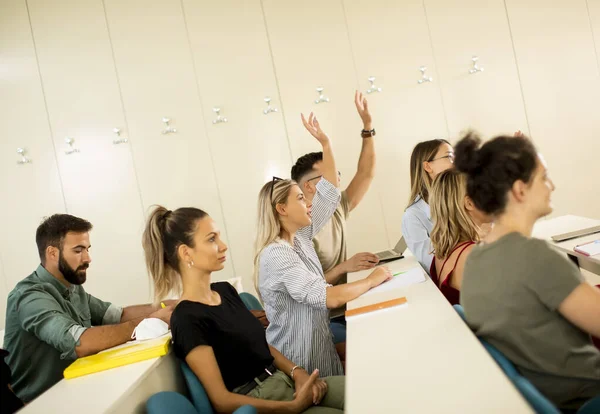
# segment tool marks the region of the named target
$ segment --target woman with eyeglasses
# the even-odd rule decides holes
[[[410,250],[415,256],[424,269],[429,273],[433,259],[432,248],[430,237],[433,227],[429,203],[429,196],[434,178],[440,173],[453,167],[454,155],[453,149],[449,142],[443,139],[435,139],[418,143],[411,154],[410,165],[411,192],[408,206],[405,210],[402,221],[402,234]]]
[[[343,375],[343,367],[335,348],[330,327],[329,310],[343,305],[391,278],[391,272],[385,267],[378,267],[366,278],[356,282],[334,286],[326,282],[323,270],[313,245],[312,239],[334,214],[340,199],[336,167],[330,139],[321,129],[316,117],[311,113],[307,121],[302,114],[303,125],[323,147],[322,178],[316,185],[316,192],[312,204],[307,205],[304,195],[295,181],[275,178],[263,186],[259,194],[257,237],[255,247],[254,271],[255,285],[263,301],[270,324],[266,331],[267,341],[287,358],[296,362],[309,372],[318,369],[322,376]]]

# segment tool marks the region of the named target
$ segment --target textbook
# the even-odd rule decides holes
[[[136,341],[103,352],[78,359],[64,370],[64,379],[70,379],[122,366],[165,355],[168,353],[171,341],[171,334],[154,339],[140,342]]]

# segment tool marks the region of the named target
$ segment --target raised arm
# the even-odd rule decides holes
[[[349,203],[349,210],[352,211],[360,202],[364,197],[369,189],[375,175],[376,156],[373,136],[362,137],[362,146],[359,158],[357,172],[346,189]],[[372,119],[367,101],[362,94],[356,91],[355,96],[355,105],[360,116],[363,122],[363,130],[370,131],[373,129],[372,124]]]
[[[304,125],[308,132],[321,144],[323,151],[323,157],[322,166],[323,178],[330,182],[336,187],[338,187],[338,172],[335,161],[332,148],[331,141],[327,134],[322,130],[316,116],[311,112],[307,120],[302,113],[301,118]]]
[[[338,188],[339,184],[337,171],[330,139],[322,130],[319,123],[312,112],[307,120],[302,113],[301,117],[304,125],[311,135],[317,139],[322,146],[323,152],[322,170],[323,174],[322,178],[316,186],[316,193],[313,199],[311,208],[312,212],[312,223],[298,232],[299,235],[312,239],[329,220],[336,210],[340,200],[341,194]]]

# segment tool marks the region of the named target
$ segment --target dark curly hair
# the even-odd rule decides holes
[[[65,237],[69,232],[84,233],[91,231],[93,227],[91,223],[86,220],[67,214],[55,214],[45,218],[36,231],[36,242],[41,263],[45,265],[45,252],[48,246],[52,246],[62,250],[63,244]]]
[[[314,164],[323,160],[323,152],[313,152],[305,155],[299,158],[294,165],[291,170],[291,179],[299,183],[301,179],[314,170]]]
[[[504,212],[508,200],[507,196],[515,181],[520,180],[529,184],[537,165],[537,151],[530,139],[507,136],[498,136],[481,145],[482,139],[474,133],[470,132],[455,145],[455,166],[458,170],[467,174],[467,193],[479,210],[492,215],[497,215]]]

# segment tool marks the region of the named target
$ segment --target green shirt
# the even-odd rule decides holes
[[[520,368],[549,377],[543,384],[538,381],[539,375],[529,378],[543,393],[561,389],[572,377],[597,384],[600,379],[600,353],[593,344],[590,336],[571,323],[558,312],[558,308],[565,298],[584,282],[579,270],[574,264],[542,240],[525,237],[518,233],[510,233],[493,243],[475,247],[468,257],[463,275],[460,301],[464,308],[466,319],[475,333],[496,347]]]
[[[115,324],[120,322],[122,309],[98,299],[87,293],[81,285],[72,285],[68,288],[40,265],[36,271],[17,284],[8,297],[7,306],[4,348],[10,353],[6,360],[13,374],[12,389],[25,402],[29,402],[48,389],[63,378],[63,370],[77,358],[75,348],[79,343],[79,338],[87,328],[98,325]]]

